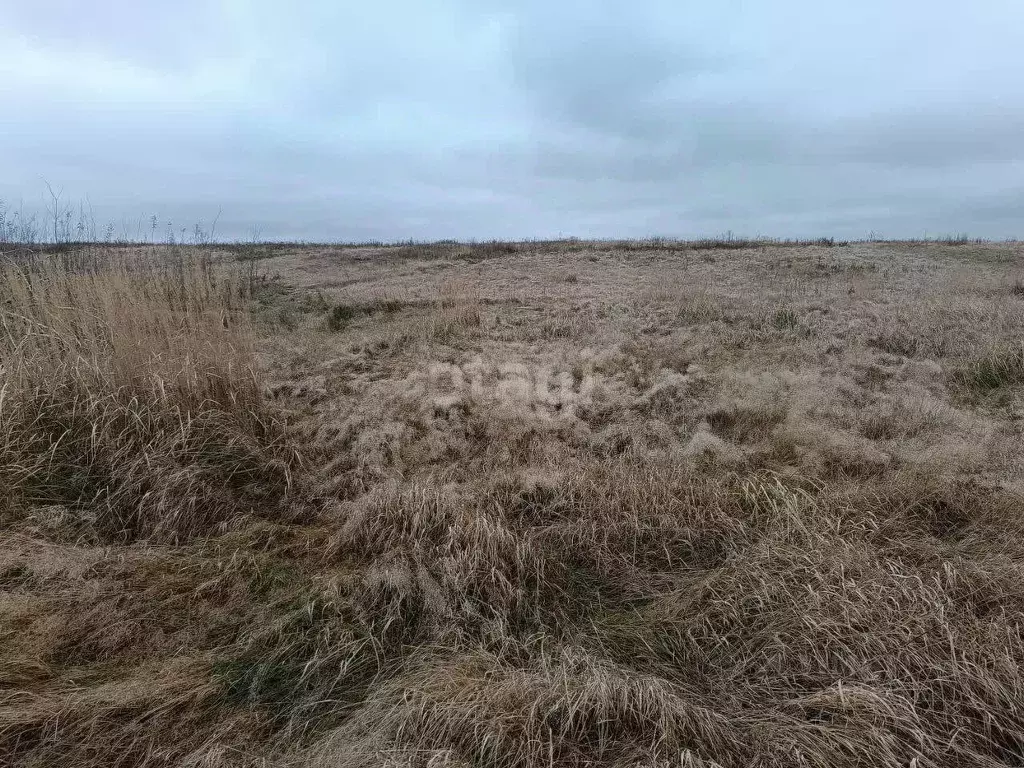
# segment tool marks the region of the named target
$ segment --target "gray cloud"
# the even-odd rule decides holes
[[[1009,0],[979,0],[968,10],[958,4],[870,1],[839,9],[797,0],[762,5],[739,0],[688,10],[668,1],[559,3],[450,0],[428,5],[394,1],[356,7],[325,2],[285,8],[276,3],[194,0],[168,7],[112,0],[84,14],[78,2],[12,3],[0,34],[0,82],[4,82],[4,139],[0,146],[0,199],[38,206],[43,178],[92,203],[97,216],[137,222],[151,214],[187,224],[223,209],[220,232],[241,237],[255,224],[269,237],[332,238],[698,235],[732,231],[749,234],[862,236],[873,230],[896,236],[959,230],[995,237],[1019,235],[1024,183],[1024,57],[1013,38],[1024,11]]]

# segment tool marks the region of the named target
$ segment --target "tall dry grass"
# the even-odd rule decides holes
[[[473,280],[463,279],[446,281],[440,287],[427,328],[428,337],[440,340],[447,340],[455,337],[462,333],[472,333],[482,324],[482,301],[479,285]]]
[[[53,257],[6,264],[0,270],[0,478],[8,489],[8,508],[61,504],[94,517],[100,538],[187,537],[206,531],[251,507],[282,497],[290,484],[289,457],[283,448],[281,426],[262,405],[260,384],[254,365],[253,339],[244,309],[253,289],[253,273],[235,265],[218,264],[202,251],[155,251],[143,254],[107,251],[91,259],[70,260]]]

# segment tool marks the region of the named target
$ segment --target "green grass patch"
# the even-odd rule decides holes
[[[959,368],[954,374],[954,382],[982,395],[1006,387],[1024,384],[1024,343],[1017,346],[993,349],[975,358]]]

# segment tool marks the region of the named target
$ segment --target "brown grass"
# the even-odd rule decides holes
[[[72,269],[56,261],[6,267],[0,276],[3,369],[0,384],[0,476],[23,505],[63,505],[89,516],[102,539],[129,539],[152,536],[174,539],[207,531],[256,504],[274,503],[290,486],[286,453],[276,456],[281,428],[263,407],[244,307],[252,286],[239,269],[221,269],[203,259],[186,254],[169,263],[115,255],[96,268]]]
[[[265,280],[208,250],[95,251],[6,267],[0,276],[0,513],[0,765],[95,766],[718,766],[1013,766],[1024,761],[1024,507],[1019,350],[1024,306],[1011,291],[1016,245],[728,241],[704,245],[649,241],[273,249],[259,263],[281,279]]]
[[[482,303],[478,288],[471,279],[461,279],[444,282],[440,287],[439,294],[434,304],[433,311],[429,326],[429,335],[435,339],[446,340],[465,332],[472,332],[480,326],[482,319]]]

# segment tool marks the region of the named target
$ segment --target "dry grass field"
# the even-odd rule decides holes
[[[99,247],[7,257],[0,271],[0,766],[21,766],[634,767],[1024,766],[1024,244],[963,242],[798,243],[646,241],[339,246]]]

